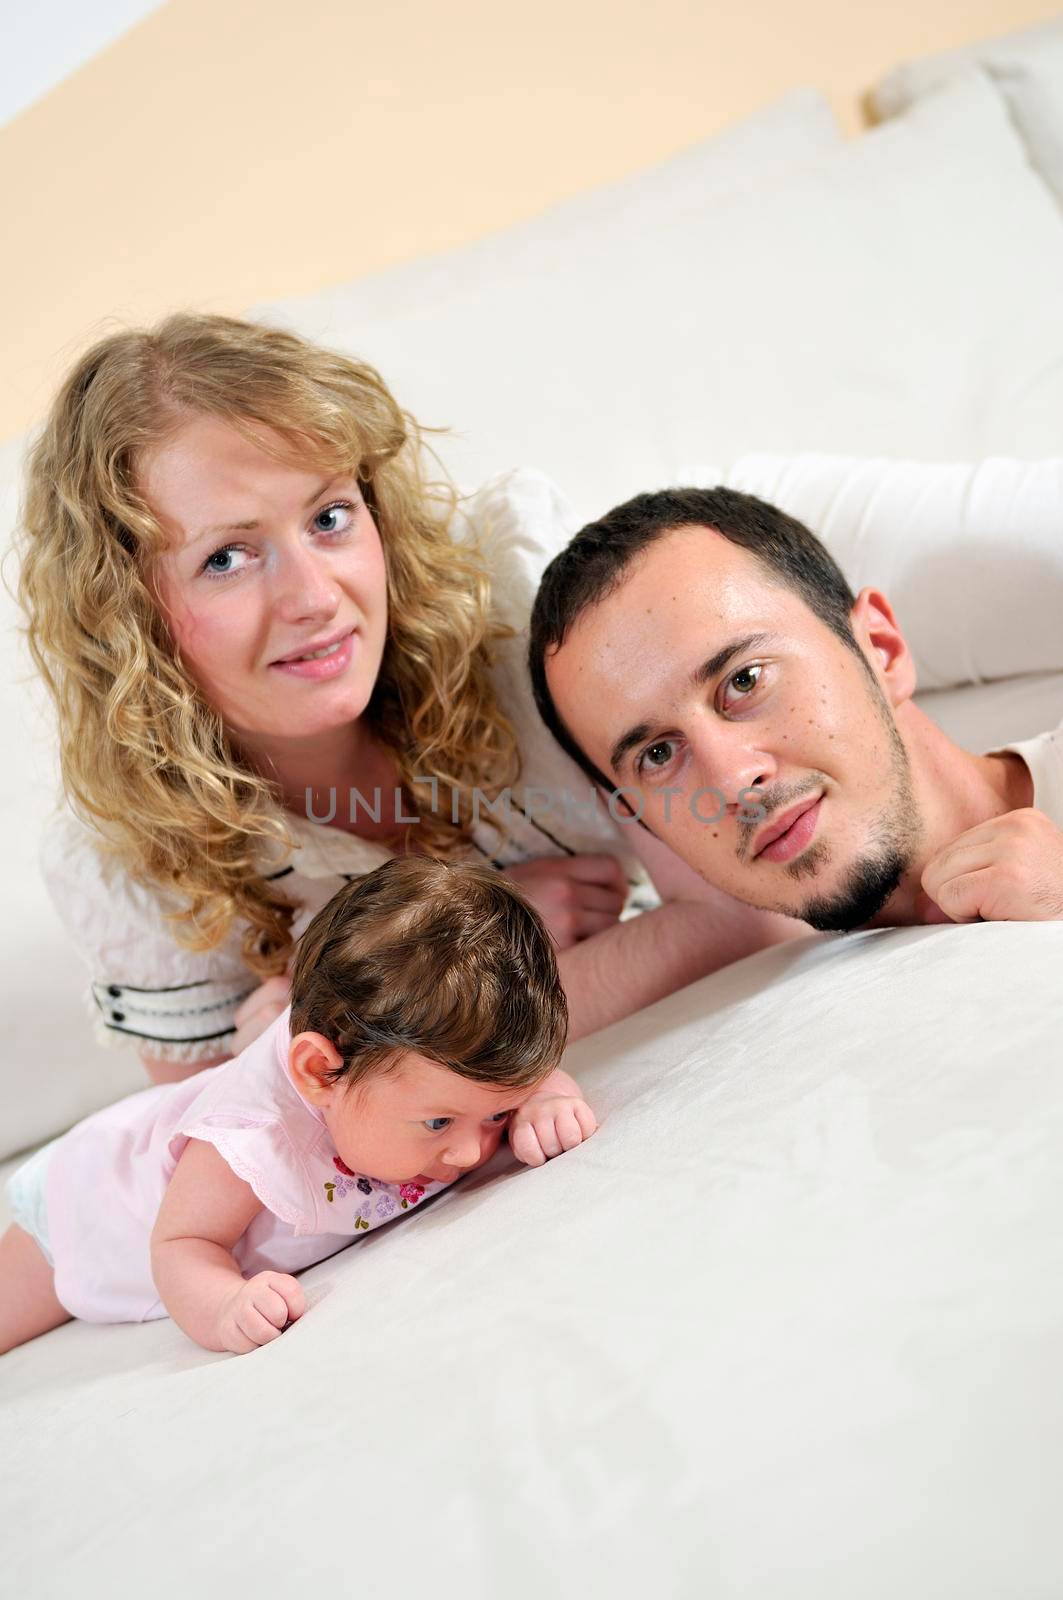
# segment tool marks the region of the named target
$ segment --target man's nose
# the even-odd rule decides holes
[[[692,738],[695,750],[698,785],[707,789],[701,809],[718,812],[724,804],[732,816],[750,803],[749,790],[772,782],[779,776],[779,761],[764,746],[763,738],[757,738],[749,727],[737,722],[698,728]]]

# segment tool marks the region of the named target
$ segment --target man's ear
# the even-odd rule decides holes
[[[306,1100],[317,1107],[327,1104],[335,1094],[338,1084],[329,1081],[328,1074],[343,1065],[343,1058],[332,1043],[321,1033],[304,1032],[293,1036],[289,1048],[289,1073],[296,1087]]]
[[[860,592],[851,611],[851,623],[858,645],[867,659],[890,704],[895,707],[910,699],[916,689],[916,669],[911,654],[888,601],[880,591],[865,587]]]

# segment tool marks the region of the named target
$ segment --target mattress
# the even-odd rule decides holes
[[[70,1324],[3,1360],[1,1422],[9,1465],[0,1494],[7,1592],[43,1599],[85,1590],[98,1594],[289,1593],[291,1585],[484,1597],[542,1594],[772,1596],[774,1600],[1055,1594],[1063,1551],[1056,1494],[1063,1470],[1058,1353],[1063,1314],[1063,1075],[1063,924],[982,924],[809,937],[747,959],[571,1049],[568,1061],[601,1113],[601,1131],[582,1148],[536,1170],[485,1169],[403,1222],[377,1232],[305,1275],[310,1310],[282,1339],[245,1358],[205,1355],[168,1322],[129,1327]]]

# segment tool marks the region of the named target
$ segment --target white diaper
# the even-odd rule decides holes
[[[14,1223],[34,1238],[50,1265],[54,1264],[50,1246],[45,1199],[45,1176],[52,1152],[60,1141],[56,1139],[43,1146],[30,1157],[7,1179],[6,1192]]]

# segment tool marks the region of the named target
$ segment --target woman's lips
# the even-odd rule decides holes
[[[346,670],[352,658],[356,631],[352,630],[329,654],[311,659],[278,661],[271,663],[271,669],[312,681],[320,681],[336,677]]]
[[[816,802],[799,815],[791,826],[759,852],[756,859],[777,862],[789,861],[809,845],[817,828],[822,800],[822,795]]]

